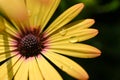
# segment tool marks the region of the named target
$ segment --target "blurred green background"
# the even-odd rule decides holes
[[[65,10],[71,6],[77,3],[82,2],[85,4],[85,8],[84,9],[75,19],[76,20],[82,19],[91,18],[95,19],[96,21],[95,25],[91,27],[98,29],[99,30],[99,34],[94,38],[91,39],[84,42],[85,43],[92,45],[96,47],[102,51],[102,55],[99,57],[92,59],[82,59],[69,57],[71,58],[82,66],[88,73],[90,77],[90,79],[88,80],[120,80],[120,0],[62,0],[62,1],[59,7],[56,12],[57,15],[54,18],[56,17]],[[64,80],[75,80],[75,79],[60,71],[59,70],[60,74],[64,77]]]

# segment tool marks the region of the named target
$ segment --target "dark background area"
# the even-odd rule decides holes
[[[90,18],[92,18],[96,20],[96,22],[92,27],[97,29],[99,30],[99,34],[94,38],[91,39],[84,42],[85,43],[92,45],[96,47],[102,51],[102,55],[99,57],[92,59],[82,59],[69,57],[81,65],[88,73],[90,77],[90,79],[88,80],[120,80],[120,1],[118,0],[62,0],[62,1],[59,7],[56,12],[57,13],[56,17],[57,16],[65,10],[71,6],[77,3],[82,2],[85,4],[85,7],[81,13],[74,19],[76,20]],[[66,74],[60,71],[59,71],[64,78],[64,80],[76,80]]]

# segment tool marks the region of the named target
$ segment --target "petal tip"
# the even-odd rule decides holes
[[[88,80],[89,78],[89,76],[86,71],[86,74],[82,75],[84,76],[78,79],[79,80]]]
[[[98,49],[96,47],[95,56],[95,57],[99,57],[100,56],[102,52]]]
[[[97,29],[91,29],[90,28],[91,32],[90,31],[91,35],[93,35],[94,38],[99,32]]]
[[[80,3],[78,4],[80,7],[84,7],[84,3]]]
[[[79,3],[75,5],[75,7],[81,10],[84,8],[84,3]]]
[[[95,22],[95,20],[93,19],[86,19],[85,23],[86,21],[87,25],[88,23],[90,28]]]
[[[96,23],[95,22],[95,20],[93,19],[86,19],[92,24]]]
[[[96,35],[100,32],[96,29],[95,28],[94,32]]]
[[[102,52],[98,49],[97,52],[99,55],[97,56],[100,56]]]
[[[87,73],[84,78],[84,79],[81,80],[88,80],[89,79],[89,75]]]

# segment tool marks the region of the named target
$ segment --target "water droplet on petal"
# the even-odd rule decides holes
[[[73,36],[69,38],[69,42],[74,43],[78,42],[78,38],[75,36]]]
[[[64,29],[63,29],[59,32],[61,36],[63,36],[68,32]]]

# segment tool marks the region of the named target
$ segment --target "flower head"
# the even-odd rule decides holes
[[[96,48],[88,45],[87,44],[77,43],[88,39],[89,39],[97,35],[98,31],[98,30],[90,28],[88,28],[94,24],[94,19],[90,19],[80,20],[72,23],[68,23],[80,13],[84,6],[84,4],[82,3],[77,4],[68,9],[59,16],[48,26],[47,25],[48,22],[57,8],[60,2],[60,0],[0,0],[0,10],[3,15],[4,13],[4,18],[2,15],[0,18],[0,62],[2,62],[0,68],[0,80],[2,79],[7,80],[28,80],[26,79],[35,80],[62,80],[62,78],[57,71],[53,68],[49,62],[49,61],[53,63],[59,68],[71,76],[77,79],[85,80],[88,79],[88,75],[84,69],[79,65],[73,61],[63,55],[65,55],[80,58],[93,58],[99,56],[101,52]],[[11,4],[10,6],[8,5]]]

